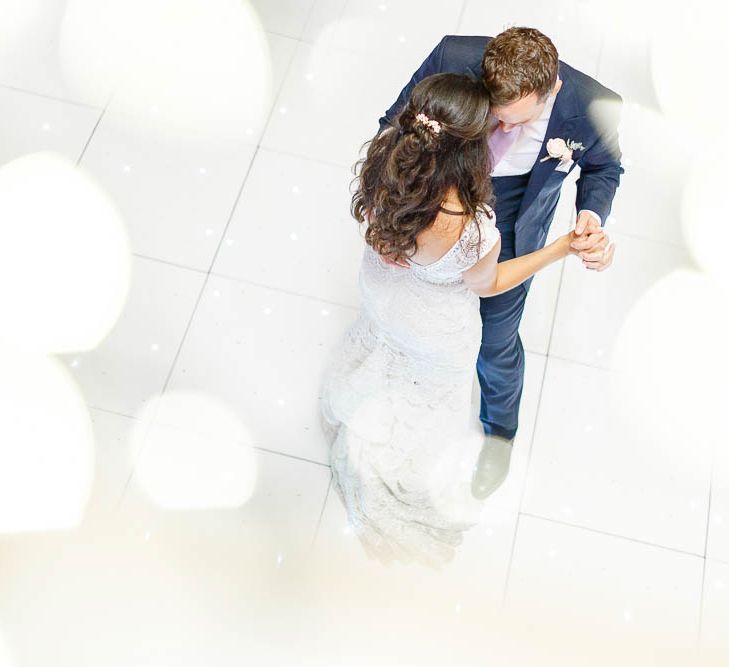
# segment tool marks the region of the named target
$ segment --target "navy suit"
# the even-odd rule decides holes
[[[502,238],[500,261],[527,254],[543,247],[558,203],[562,184],[568,172],[556,171],[558,159],[540,160],[547,155],[546,143],[549,138],[571,139],[582,144],[584,149],[574,151],[573,158],[582,170],[577,181],[576,210],[589,209],[600,215],[603,227],[610,212],[613,198],[623,172],[617,132],[622,98],[590,77],[559,61],[559,76],[563,83],[554,104],[541,150],[531,171],[526,175],[496,177],[492,179],[495,197],[496,223]],[[532,278],[502,295],[480,299],[480,307],[483,324],[482,341],[477,367],[481,391],[481,420],[485,432],[512,438],[516,434],[524,371],[524,351],[518,331],[526,297]],[[380,120],[380,129],[386,127],[406,103],[415,84],[429,75],[445,72],[461,73],[480,79],[483,53],[491,37],[481,36],[445,36],[415,73],[396,101]],[[598,102],[587,115],[588,109],[593,102]]]

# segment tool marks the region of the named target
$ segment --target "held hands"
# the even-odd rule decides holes
[[[596,218],[587,211],[583,211],[578,215],[575,228],[563,237],[567,246],[567,253],[579,256],[587,269],[600,272],[610,267],[614,256],[615,244],[611,242],[608,236],[600,225]],[[401,256],[382,256],[382,260],[390,266],[409,269],[410,265]]]
[[[599,272],[609,268],[613,259],[615,246],[604,231],[597,220],[588,211],[582,211],[578,216],[575,228],[567,236],[569,243],[569,253],[579,256],[587,269],[594,270]]]

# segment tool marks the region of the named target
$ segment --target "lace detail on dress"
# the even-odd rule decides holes
[[[461,274],[494,246],[499,234],[493,221],[482,214],[467,227],[458,243],[434,264],[406,269],[385,264],[369,245],[365,246],[359,281],[363,304],[355,320],[332,351],[323,376],[320,399],[322,426],[331,446],[330,459],[335,490],[345,506],[350,524],[369,556],[385,563],[417,561],[438,570],[452,559],[465,530],[478,523],[482,504],[471,496],[471,475],[483,442],[483,432],[478,419],[471,420],[471,395],[482,330],[478,296],[463,285]],[[480,246],[476,224],[482,227]]]

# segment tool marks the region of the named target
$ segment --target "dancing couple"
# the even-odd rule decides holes
[[[505,479],[516,432],[524,375],[524,352],[518,330],[531,280],[542,268],[573,254],[589,271],[603,271],[612,264],[615,248],[603,229],[622,173],[617,134],[621,97],[559,59],[554,43],[538,30],[515,26],[494,37],[446,36],[433,50],[380,121],[380,129],[357,166],[351,213],[364,229],[365,246],[359,277],[362,304],[356,319],[332,351],[322,379],[320,398],[322,425],[329,442],[334,487],[346,508],[349,522],[369,556],[385,563],[415,561],[439,569],[451,560],[464,532],[478,522],[483,502]],[[578,165],[575,229],[545,245],[565,176]],[[475,369],[481,392],[479,421],[470,416]]]

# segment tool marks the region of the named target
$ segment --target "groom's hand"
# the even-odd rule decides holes
[[[571,243],[571,247],[579,251],[579,256],[587,269],[602,271],[608,268],[611,264],[613,259],[615,246],[609,238],[593,215],[586,211],[582,211],[578,216],[574,232],[578,238]]]

